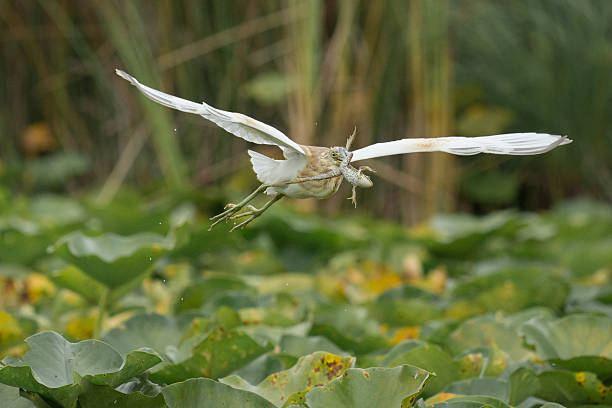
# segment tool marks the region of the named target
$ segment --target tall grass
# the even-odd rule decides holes
[[[412,224],[435,212],[467,207],[464,196],[457,196],[457,186],[464,167],[471,174],[502,170],[520,176],[521,195],[504,205],[542,206],[561,196],[585,192],[612,200],[612,137],[607,124],[612,102],[612,34],[608,22],[612,16],[612,2],[555,0],[493,2],[487,1],[412,0],[354,1],[306,0],[246,2],[134,1],[69,2],[58,0],[15,2],[0,0],[0,29],[3,33],[0,72],[7,80],[0,84],[0,98],[11,103],[0,105],[0,158],[21,159],[20,139],[27,125],[42,121],[52,129],[61,149],[79,151],[91,158],[93,165],[88,185],[105,184],[100,198],[108,201],[122,184],[147,185],[162,178],[168,186],[180,188],[193,183],[220,184],[249,188],[255,181],[250,172],[236,171],[246,165],[246,144],[196,116],[171,112],[144,99],[114,75],[114,67],[125,69],[143,82],[192,100],[204,100],[220,108],[243,112],[278,127],[302,144],[341,145],[356,124],[358,132],[356,146],[406,137],[431,137],[455,134],[454,126],[476,109],[508,112],[501,123],[494,114],[483,119],[494,131],[537,130],[571,135],[577,142],[552,154],[528,159],[483,157],[457,160],[447,155],[414,155],[376,160],[371,164],[380,171],[374,191],[360,193],[361,207]],[[345,191],[320,205],[332,213],[346,207]]]

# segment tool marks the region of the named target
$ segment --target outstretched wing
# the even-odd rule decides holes
[[[571,143],[573,141],[565,136],[552,135],[541,133],[513,133],[478,137],[451,137],[429,138],[410,138],[375,144],[353,151],[352,162],[377,157],[408,153],[441,151],[457,155],[472,155],[480,153],[486,153],[512,155],[531,155],[545,153],[560,145]]]
[[[261,144],[277,145],[282,148],[288,148],[303,155],[304,153],[300,146],[280,131],[271,126],[242,114],[217,109],[209,105],[204,102],[198,103],[187,100],[153,89],[142,84],[125,72],[120,70],[116,70],[117,75],[127,80],[148,98],[162,105],[185,112],[197,114],[213,122],[230,133],[250,142]]]

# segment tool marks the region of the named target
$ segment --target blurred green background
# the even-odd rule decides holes
[[[458,158],[443,154],[417,154],[372,161],[377,171],[374,190],[359,192],[360,211],[412,224],[440,211],[469,211],[480,213],[510,207],[528,210],[547,208],[563,198],[581,195],[612,201],[612,131],[608,128],[612,105],[612,2],[604,0],[545,0],[496,2],[479,0],[283,1],[134,1],[0,0],[1,59],[0,110],[0,195],[6,200],[23,193],[94,191],[98,203],[109,203],[121,189],[186,191],[195,187],[234,196],[257,185],[246,156],[247,144],[195,115],[174,112],[151,103],[113,73],[115,68],[124,69],[146,84],[192,100],[204,100],[220,108],[242,112],[275,126],[300,143],[328,146],[342,144],[355,125],[358,130],[357,146],[407,137],[474,136],[504,132],[533,131],[569,135],[575,143],[541,156],[522,157],[484,156]],[[323,202],[292,202],[303,210],[331,213],[354,211],[345,199],[349,191],[345,185],[338,195]],[[272,155],[273,149],[258,149]]]

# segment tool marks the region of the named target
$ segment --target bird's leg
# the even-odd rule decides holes
[[[214,222],[209,228],[209,232],[217,224],[224,220],[227,221],[228,219],[239,211],[249,202],[257,195],[269,186],[265,184],[262,184],[254,191],[243,200],[237,204],[229,203],[225,206],[223,212],[210,218],[210,220],[214,220]]]
[[[285,183],[288,184],[302,183],[304,182],[321,180],[333,178],[341,175],[342,173],[340,169],[341,168],[335,168],[329,172],[324,174],[320,174],[315,176],[303,178],[298,178],[292,181]]]
[[[346,147],[345,147],[347,151],[349,151],[356,134],[356,127],[355,125],[353,132],[349,137],[347,140]]]
[[[247,208],[249,211],[231,216],[229,219],[235,219],[244,217],[249,216],[249,218],[239,224],[234,226],[230,231],[231,232],[239,228],[243,228],[253,220],[258,217],[277,201],[281,199],[285,195],[278,194],[267,202],[262,208],[258,209],[251,205],[247,206]]]

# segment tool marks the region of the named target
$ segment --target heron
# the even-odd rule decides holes
[[[547,152],[555,148],[573,142],[565,136],[531,132],[502,134],[476,137],[407,138],[393,141],[377,143],[352,151],[351,147],[356,133],[356,127],[344,146],[325,147],[300,145],[274,127],[240,113],[218,109],[204,102],[198,103],[165,93],[142,84],[133,77],[123,71],[116,69],[116,74],[128,81],[150,100],[173,109],[202,116],[232,134],[252,143],[278,146],[282,151],[285,160],[277,160],[251,150],[247,150],[254,172],[261,185],[254,191],[238,203],[228,203],[222,212],[212,217],[211,229],[222,221],[245,219],[233,226],[230,231],[243,228],[263,213],[276,202],[284,197],[325,199],[335,194],[344,179],[352,185],[352,194],[349,198],[356,207],[356,188],[371,188],[373,183],[368,173],[375,173],[374,169],[367,166],[354,167],[351,163],[378,157],[419,152],[430,152],[439,151],[463,156],[484,153],[511,155],[533,155]],[[272,196],[260,209],[249,203],[260,193]]]

